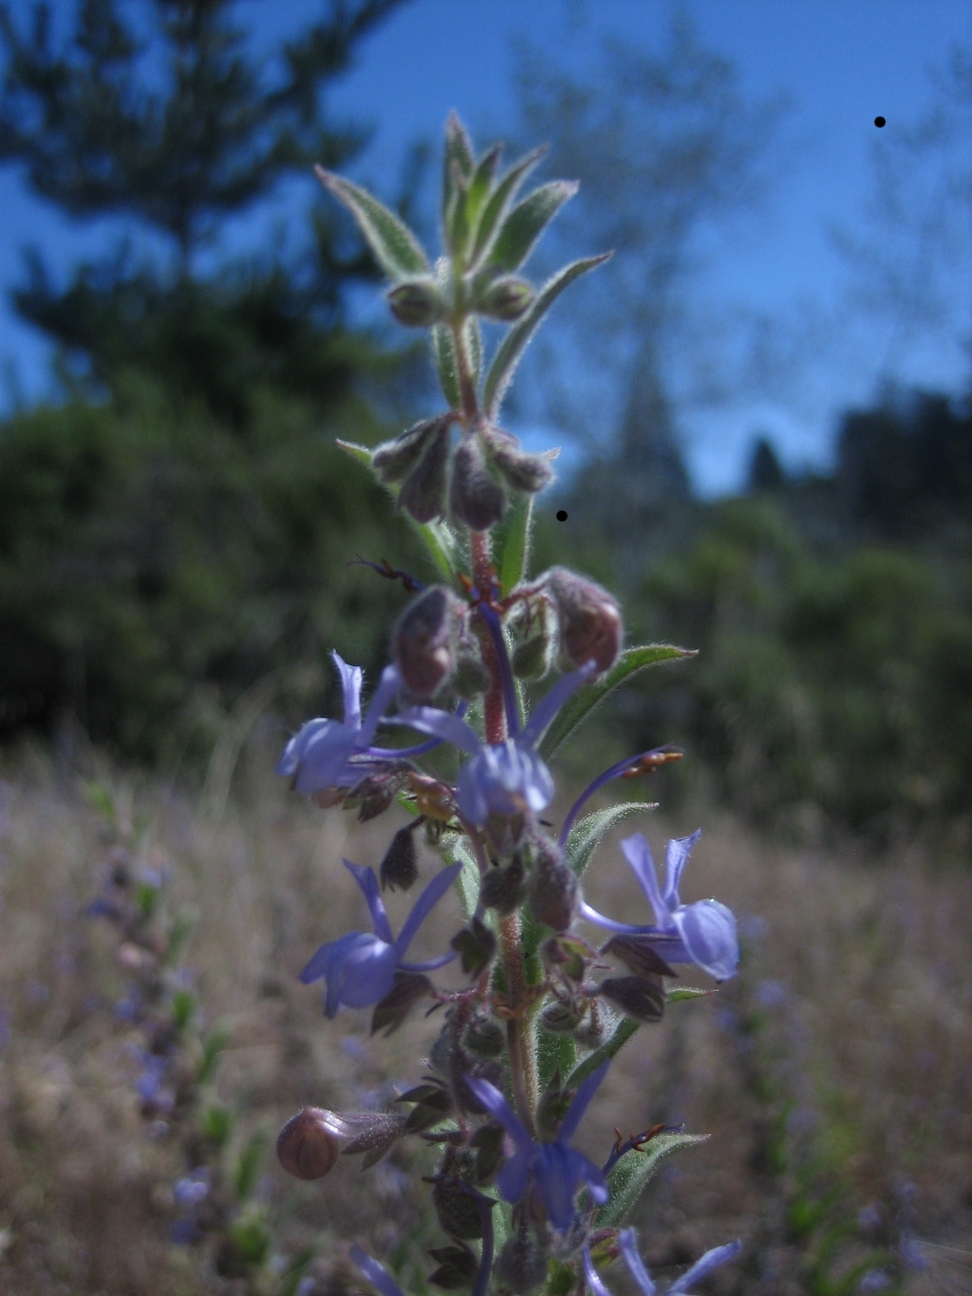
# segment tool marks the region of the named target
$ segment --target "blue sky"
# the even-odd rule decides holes
[[[885,237],[880,222],[867,212],[870,151],[876,141],[875,115],[888,119],[883,136],[916,123],[933,99],[931,73],[957,44],[972,54],[972,6],[961,0],[691,0],[680,7],[692,16],[703,42],[737,64],[744,93],[756,100],[783,91],[792,105],[782,136],[778,178],[761,208],[726,229],[694,289],[729,321],[759,313],[779,322],[772,330],[780,352],[772,381],[752,383],[720,406],[687,405],[680,417],[687,455],[699,488],[711,495],[738,485],[753,433],[767,430],[790,466],[826,463],[838,410],[871,397],[882,377],[957,390],[968,382],[968,357],[960,345],[962,302],[972,300],[968,258],[960,259],[952,279],[952,312],[937,330],[910,329],[891,312],[867,317],[850,307],[850,275],[827,230],[838,224],[863,241]],[[419,135],[438,139],[446,112],[454,106],[481,139],[515,121],[513,42],[519,37],[549,48],[553,59],[579,69],[601,36],[611,34],[648,49],[660,48],[673,6],[651,0],[414,0],[367,40],[356,68],[344,79],[332,102],[343,114],[375,123],[373,142],[356,169],[362,179],[396,173],[405,147]],[[70,225],[28,194],[16,170],[0,172],[0,283],[5,295],[21,275],[20,249],[33,241],[59,274],[118,236],[117,225]],[[43,339],[15,319],[4,302],[0,319],[0,358],[28,403],[49,390],[49,351]],[[292,226],[305,207],[289,191],[226,230],[223,243],[232,251],[261,246],[275,227]],[[240,0],[239,14],[260,42],[301,25],[315,10],[314,0]]]

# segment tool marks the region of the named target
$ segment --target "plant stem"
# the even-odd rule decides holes
[[[532,1022],[524,1012],[526,981],[522,952],[520,915],[514,912],[501,920],[499,926],[501,956],[503,960],[508,1007],[519,1014],[507,1022],[507,1032],[513,1096],[518,1114],[531,1135],[535,1134],[534,1112],[537,1090],[536,1056]],[[493,680],[484,702],[485,736],[488,743],[500,743],[507,737],[501,681],[495,649],[487,627],[483,624],[480,639],[484,660]],[[488,590],[491,577],[491,555],[488,532],[470,531],[474,583],[481,590]]]

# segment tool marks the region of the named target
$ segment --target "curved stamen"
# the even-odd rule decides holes
[[[650,757],[669,751],[669,747],[660,747],[626,758],[612,766],[592,781],[579,796],[570,809],[562,827],[559,839],[559,844],[562,850],[583,804],[597,791],[608,782],[620,776],[630,768]]]
[[[507,644],[498,615],[483,596],[479,596],[478,608],[486,623],[493,642],[497,660],[508,730],[511,737],[516,738],[520,731],[520,718],[515,687]],[[477,595],[478,591],[472,589],[471,594]]]

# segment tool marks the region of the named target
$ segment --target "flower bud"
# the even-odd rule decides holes
[[[488,460],[501,474],[509,488],[518,492],[534,494],[543,489],[553,479],[553,472],[548,459],[541,455],[531,454],[523,450],[517,438],[499,428],[484,426],[481,432]]]
[[[524,866],[521,858],[517,855],[506,867],[495,867],[490,869],[481,880],[480,893],[480,901],[486,908],[495,909],[500,916],[506,916],[513,912],[522,901],[524,894]]]
[[[380,866],[381,890],[401,888],[404,892],[409,890],[418,877],[416,851],[412,828],[404,827],[396,832]]]
[[[506,509],[506,495],[489,471],[483,449],[477,436],[468,435],[460,443],[453,454],[449,495],[449,508],[454,519],[465,523],[473,530],[484,531],[500,520]]]
[[[577,1006],[567,1003],[554,1002],[543,1009],[541,1013],[541,1023],[546,1030],[555,1033],[560,1033],[574,1030],[583,1019],[583,1013]]]
[[[535,865],[530,890],[530,905],[534,918],[559,933],[567,930],[571,925],[578,886],[577,878],[567,865],[561,862],[543,856]]]
[[[314,1180],[324,1177],[332,1168],[338,1155],[339,1148],[337,1140],[329,1127],[329,1113],[315,1107],[305,1107],[302,1111],[290,1119],[284,1126],[279,1134],[276,1146],[277,1155],[281,1165],[289,1174],[304,1180]]]
[[[507,1287],[517,1296],[525,1296],[546,1280],[548,1268],[546,1251],[531,1234],[524,1223],[515,1234],[507,1239],[497,1258],[493,1272],[498,1282]]]
[[[406,479],[398,496],[398,507],[405,509],[417,522],[426,523],[444,514],[446,505],[451,418],[439,420],[439,428],[431,439],[419,462]]]
[[[443,319],[448,312],[448,304],[432,277],[423,277],[401,282],[388,292],[387,297],[391,311],[398,322],[406,327],[430,327]]]
[[[428,995],[433,989],[431,981],[422,973],[399,970],[395,972],[392,989],[374,1008],[371,1024],[371,1035],[383,1030],[386,1037],[395,1032],[404,1022],[417,1002]]]
[[[652,946],[652,937],[648,935],[630,934],[619,934],[612,937],[600,950],[601,955],[612,956],[625,964],[629,971],[639,976],[667,976],[674,977],[678,975]]]
[[[479,658],[468,653],[460,653],[457,662],[456,670],[451,682],[454,690],[460,697],[470,700],[489,691],[492,683],[492,675]]]
[[[461,930],[450,942],[452,948],[459,953],[463,970],[467,975],[476,976],[486,967],[493,957],[496,946],[496,938],[493,932],[478,918],[474,916],[471,920],[469,926]]]
[[[476,1017],[467,1026],[462,1039],[463,1046],[478,1056],[491,1058],[501,1055],[506,1043],[506,1032],[500,1023],[489,1017]]]
[[[600,674],[607,671],[618,657],[623,631],[621,616],[617,602],[603,587],[562,567],[554,567],[541,579],[546,592],[554,604],[558,617],[561,652],[573,666],[578,667],[593,659]]]
[[[442,419],[423,420],[392,440],[381,444],[372,453],[371,465],[383,483],[388,484],[403,480],[417,464],[430,441],[442,424]]]
[[[527,680],[541,679],[549,670],[551,662],[552,637],[541,634],[524,641],[517,645],[512,655],[511,662],[512,671],[516,678]]]
[[[432,1199],[440,1225],[445,1232],[458,1239],[475,1239],[483,1237],[483,1224],[479,1205],[473,1192],[458,1176],[450,1175],[442,1178],[433,1188]]]
[[[493,280],[486,287],[476,294],[475,309],[481,314],[498,321],[511,322],[520,318],[529,307],[535,296],[533,286],[522,277],[511,275],[503,275]]]
[[[466,610],[464,605],[446,586],[432,586],[417,597],[407,606],[399,620],[393,639],[394,655],[406,688],[421,699],[430,697],[446,684],[455,670],[458,641],[461,636]]]
[[[628,1016],[640,1022],[652,1023],[662,1019],[665,1003],[665,993],[663,984],[660,976],[631,976],[619,978],[608,978],[600,983],[599,993]]]
[[[478,1260],[470,1249],[464,1243],[459,1245],[430,1249],[429,1253],[439,1266],[428,1278],[429,1283],[445,1290],[468,1289],[473,1285],[478,1268]]]

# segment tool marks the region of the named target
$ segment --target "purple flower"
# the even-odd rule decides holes
[[[355,1245],[350,1248],[350,1258],[357,1267],[373,1286],[384,1296],[403,1296],[402,1290],[392,1277],[379,1262],[367,1254],[361,1247]]]
[[[552,800],[555,789],[552,776],[535,747],[556,714],[573,693],[597,671],[593,661],[561,678],[534,710],[524,729],[499,744],[485,744],[465,721],[452,714],[428,707],[410,708],[400,713],[394,721],[434,735],[469,753],[470,758],[461,769],[457,788],[459,808],[464,818],[479,827],[493,814],[507,816],[543,810]]]
[[[584,1081],[577,1091],[560,1126],[555,1141],[545,1143],[532,1139],[499,1090],[488,1081],[469,1077],[466,1082],[484,1106],[499,1119],[516,1146],[513,1156],[504,1164],[497,1177],[497,1185],[504,1199],[511,1202],[521,1200],[531,1182],[553,1227],[562,1233],[569,1229],[575,1218],[574,1200],[579,1190],[586,1185],[593,1201],[601,1205],[608,1200],[608,1187],[603,1171],[569,1143],[609,1066],[606,1061]]]
[[[440,967],[455,958],[454,951],[423,963],[404,963],[403,956],[421,924],[457,876],[462,867],[461,862],[443,870],[430,881],[416,901],[397,939],[393,935],[380,895],[378,878],[372,868],[355,865],[345,859],[344,864],[353,875],[365,898],[373,921],[374,933],[352,932],[320,947],[300,974],[300,981],[309,984],[323,977],[326,982],[325,1015],[332,1018],[341,1006],[359,1008],[379,1003],[391,991],[397,971],[424,972]]]
[[[668,1289],[669,1296],[689,1296],[694,1285],[710,1273],[713,1269],[735,1257],[741,1249],[741,1242],[737,1241],[707,1251],[699,1260]],[[636,1284],[643,1296],[655,1296],[657,1290],[637,1250],[635,1230],[631,1229],[620,1230],[618,1238],[623,1258]],[[585,1276],[588,1284],[596,1296],[610,1296],[609,1291],[597,1273],[591,1258],[589,1248],[585,1246],[582,1253]]]
[[[659,887],[655,866],[647,839],[639,833],[622,841],[622,849],[655,913],[657,925],[634,925],[607,918],[582,901],[579,907],[579,914],[592,923],[620,933],[649,935],[658,953],[669,963],[684,962],[693,963],[721,982],[735,975],[739,955],[735,918],[725,905],[710,899],[683,906],[679,897],[680,878],[690,850],[701,834],[697,832],[690,837],[669,841],[666,851],[666,875],[664,892]]]
[[[365,757],[380,720],[400,689],[400,678],[396,666],[386,666],[363,722],[361,710],[361,693],[363,674],[360,667],[349,666],[335,650],[332,656],[341,678],[344,704],[344,722],[323,718],[316,718],[306,723],[288,743],[277,767],[277,774],[296,779],[296,789],[306,794],[332,787],[352,787],[364,777],[367,769],[351,763],[352,757]]]

